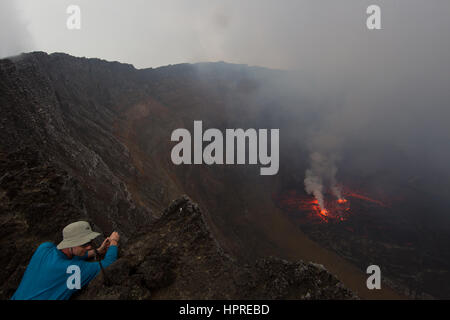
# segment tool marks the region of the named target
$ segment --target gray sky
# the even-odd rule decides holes
[[[413,60],[420,59],[423,54],[448,55],[449,43],[447,33],[450,29],[450,2],[445,0],[406,0],[386,1],[348,0],[344,1],[324,0],[245,0],[150,0],[1,0],[2,47],[9,47],[5,54],[15,54],[21,51],[40,50],[50,52],[64,52],[78,56],[97,57],[131,63],[138,67],[152,67],[183,62],[214,61],[223,61],[279,68],[326,69],[330,72],[351,68],[356,63],[364,64],[368,58],[373,62],[402,63],[405,53],[413,53]],[[365,25],[367,5],[376,3],[381,6],[383,31],[368,31]],[[66,8],[71,4],[80,5],[82,14],[82,30],[69,32],[66,27]],[[5,55],[4,48],[0,54]]]

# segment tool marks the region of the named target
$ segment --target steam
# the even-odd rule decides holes
[[[342,192],[336,180],[337,167],[335,163],[337,159],[337,156],[333,154],[326,156],[318,152],[314,152],[310,154],[310,168],[306,170],[304,182],[305,186],[305,191],[309,194],[314,196],[317,200],[321,209],[325,209],[324,194],[324,190],[329,189],[333,195],[342,200]]]
[[[339,186],[338,186],[336,181],[335,180],[334,185],[331,186],[331,190],[334,195],[339,199],[343,199],[342,194],[342,192]]]
[[[318,201],[320,208],[325,208],[324,206],[323,189],[323,183],[321,177],[316,174],[312,169],[307,169],[306,171],[304,183],[305,183],[305,189],[308,194],[312,194]]]

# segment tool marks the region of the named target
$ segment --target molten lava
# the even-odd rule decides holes
[[[299,193],[295,190],[292,190],[286,193],[280,195],[274,196],[274,199],[281,208],[290,212],[299,212],[303,214],[307,221],[312,222],[325,223],[346,221],[351,214],[352,214],[350,208],[351,198],[370,202],[379,206],[387,207],[384,203],[378,200],[375,200],[365,195],[360,194],[343,187],[343,194],[342,198],[337,199],[330,193],[324,193],[324,208],[320,207],[318,200],[303,193]]]
[[[348,192],[347,195],[349,197],[357,198],[363,200],[374,203],[378,205],[383,207],[387,207],[384,203],[378,200],[375,200],[363,195],[355,193],[356,192]]]

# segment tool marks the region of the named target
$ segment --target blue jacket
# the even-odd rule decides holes
[[[18,288],[10,300],[67,300],[78,289],[69,289],[67,283],[69,277],[74,274],[73,267],[68,269],[69,266],[74,265],[80,267],[80,283],[82,287],[89,283],[92,279],[96,277],[101,270],[98,262],[91,262],[85,261],[87,254],[83,257],[74,256],[71,260],[51,242],[45,242],[39,246],[33,255]],[[117,258],[117,246],[110,246],[102,262],[102,266],[105,268],[114,262]]]

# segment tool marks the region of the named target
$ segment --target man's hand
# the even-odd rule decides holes
[[[109,239],[109,244],[112,245],[116,245],[117,247],[120,238],[119,234],[116,232],[112,232],[112,233],[108,239]]]
[[[102,255],[105,254],[107,249],[110,245],[110,243],[109,238],[106,238],[103,242],[100,247],[97,248],[97,252]]]

